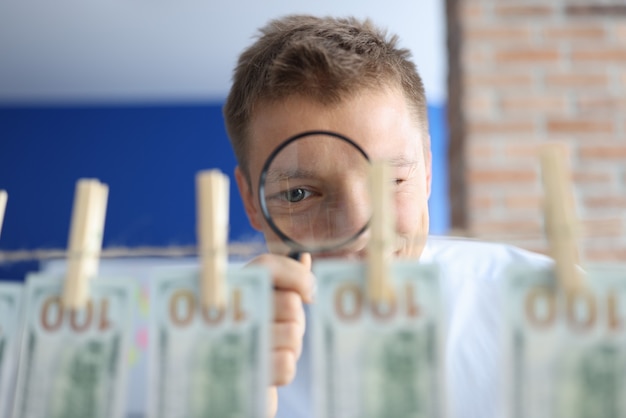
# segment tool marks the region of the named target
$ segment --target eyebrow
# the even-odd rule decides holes
[[[308,170],[300,168],[290,168],[288,169],[273,169],[268,171],[265,178],[265,183],[273,183],[293,179],[306,179],[315,177],[315,172],[311,170]]]
[[[389,163],[394,167],[405,167],[413,165],[415,165],[419,162],[415,159],[410,159],[406,157],[402,156],[398,157],[395,157],[389,160]]]
[[[265,179],[265,183],[271,183],[294,179],[308,179],[317,177],[318,173],[312,170],[300,168],[290,168],[286,169],[272,169],[267,171]],[[408,158],[403,156],[395,157],[389,160],[390,165],[393,167],[408,167],[417,164],[417,160]]]

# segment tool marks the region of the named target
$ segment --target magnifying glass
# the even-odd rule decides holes
[[[260,206],[265,219],[282,243],[289,247],[289,256],[297,259],[302,252],[320,253],[336,251],[357,240],[367,228],[371,215],[371,203],[368,190],[368,179],[369,157],[361,147],[348,137],[331,131],[307,131],[289,138],[279,145],[268,158],[261,172],[259,187]]]

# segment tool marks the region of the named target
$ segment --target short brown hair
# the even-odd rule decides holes
[[[262,102],[271,102],[295,95],[307,97],[324,104],[336,103],[361,89],[388,86],[399,86],[423,130],[422,135],[425,147],[429,147],[428,138],[428,125],[425,93],[422,81],[413,62],[409,50],[397,47],[398,36],[388,37],[386,32],[374,26],[370,20],[361,21],[351,17],[346,18],[318,17],[306,15],[290,15],[270,22],[261,29],[257,41],[242,53],[234,73],[233,83],[224,107],[224,114],[227,131],[240,167],[249,180],[247,143],[250,135],[249,128],[255,106]]]

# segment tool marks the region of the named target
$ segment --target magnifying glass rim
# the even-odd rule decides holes
[[[262,169],[259,181],[258,194],[261,211],[266,221],[270,227],[278,236],[281,240],[291,247],[292,250],[304,252],[321,252],[334,250],[343,246],[362,234],[369,226],[369,221],[357,232],[337,244],[317,247],[308,247],[294,240],[283,232],[275,223],[271,217],[265,199],[265,182],[269,168],[275,158],[282,150],[293,142],[307,136],[324,135],[331,136],[341,140],[351,145],[363,155],[367,162],[371,162],[368,154],[353,140],[343,135],[336,132],[323,130],[312,130],[299,133],[287,139],[274,149],[267,159]]]

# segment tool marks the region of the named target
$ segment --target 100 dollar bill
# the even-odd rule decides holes
[[[20,361],[13,416],[17,418],[114,418],[124,416],[127,367],[125,360],[132,323],[132,287],[128,280],[92,280],[90,284],[90,298],[86,308],[76,311],[64,309],[61,300],[64,278],[57,276],[31,275],[27,279]]]
[[[503,369],[506,373],[507,391],[504,416],[519,418],[613,418],[626,416],[626,298],[626,268],[592,266],[586,271],[585,290],[567,295],[558,288],[552,269],[539,270],[517,267],[509,272],[506,291],[507,321],[505,347],[507,363]]]
[[[133,330],[127,358],[128,364],[127,402],[125,414],[127,418],[142,418],[147,414],[148,376],[148,354],[150,315],[150,303],[151,284],[154,272],[163,267],[180,266],[193,266],[193,260],[189,259],[167,258],[136,258],[121,258],[101,259],[99,265],[99,274],[103,277],[126,277],[133,280],[135,284],[135,294],[133,300],[134,311],[133,318]],[[46,274],[62,274],[67,268],[67,261],[63,259],[56,259],[42,263],[42,268]]]
[[[23,285],[16,283],[4,282],[0,282],[0,418],[7,417],[10,412],[10,406],[12,402],[15,382],[16,365],[17,361],[19,344],[19,338]]]
[[[266,416],[266,396],[269,383],[270,323],[273,313],[271,281],[267,270],[254,268],[229,270],[227,282],[227,305],[225,309],[207,309],[203,307],[200,299],[198,271],[186,269],[166,270],[153,282],[151,341],[151,373],[150,416],[162,418],[175,417],[231,418],[240,417],[252,418]]]
[[[318,281],[318,290],[313,312],[313,340],[314,395],[317,417],[366,418],[400,417],[407,418],[435,418],[445,416],[444,398],[443,343],[444,329],[437,272],[436,268],[412,262],[395,262],[391,274],[394,286],[395,301],[385,304],[372,304],[366,298],[366,266],[361,263],[329,261],[315,263],[314,272]]]

